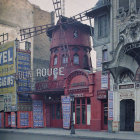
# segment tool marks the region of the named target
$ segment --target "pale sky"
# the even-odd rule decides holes
[[[65,0],[65,16],[70,17],[77,14],[89,9],[94,7],[94,6],[97,2],[99,0]],[[54,9],[53,5],[52,0],[29,0],[30,2],[36,5],[37,5],[42,9],[46,11],[54,11]]]
[[[67,17],[71,17],[82,12],[84,12],[84,11],[94,7],[98,0],[65,0],[65,16]],[[39,6],[42,10],[49,11],[49,12],[54,11],[54,9],[53,5],[52,0],[28,0],[32,3]],[[91,53],[92,64],[95,69],[96,67],[96,55],[95,51],[92,50]],[[83,23],[88,24],[90,23],[87,21]],[[57,19],[56,20],[57,22]],[[92,24],[93,26],[93,23]]]

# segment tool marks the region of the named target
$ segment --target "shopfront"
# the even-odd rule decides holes
[[[101,101],[101,129],[103,130],[107,130],[108,128],[108,101],[107,103],[108,99],[107,101],[108,97],[107,99],[108,95],[107,97],[108,93],[107,95],[107,90],[98,90],[97,93],[97,99]]]
[[[94,74],[90,75],[89,71],[81,70],[74,70],[67,78],[65,84],[65,95],[69,95],[73,94],[74,96],[73,114],[73,116],[75,128],[80,129],[90,129],[91,113],[91,99],[93,96],[93,75]]]

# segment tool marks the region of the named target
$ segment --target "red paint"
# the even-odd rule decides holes
[[[84,129],[90,129],[96,131],[98,131],[104,129],[108,129],[103,125],[102,100],[97,100],[97,91],[102,89],[101,88],[101,72],[97,72],[94,74],[89,71],[92,68],[91,63],[90,52],[91,48],[90,35],[90,28],[86,29],[88,28],[84,25],[82,24],[74,25],[70,24],[64,27],[63,29],[58,25],[55,29],[51,29],[49,36],[51,36],[52,37],[50,49],[51,54],[50,57],[50,64],[49,68],[51,69],[57,68],[64,67],[64,72],[63,70],[64,75],[57,75],[57,77],[55,80],[53,75],[49,76],[48,81],[37,83],[36,86],[37,91],[40,95],[34,95],[33,94],[32,99],[39,99],[43,100],[46,105],[46,107],[44,111],[44,121],[46,122],[45,126],[50,127],[61,127],[62,129],[62,118],[57,119],[56,116],[56,107],[58,103],[57,101],[60,96],[56,91],[59,91],[58,88],[64,90],[63,95],[67,95],[74,94],[75,96],[75,100],[81,99],[80,100],[79,108],[80,116],[80,120],[79,124],[75,124],[75,128]],[[87,99],[90,99],[91,111],[90,125],[87,124],[87,119],[87,115],[85,115],[85,121],[86,123],[82,122],[82,106],[84,105],[85,107],[85,114],[87,114],[87,105],[89,105],[89,103],[87,103]],[[67,54],[68,58],[68,63],[66,64],[62,64],[62,56]],[[74,56],[76,53],[79,57],[79,64],[74,64]],[[52,97],[55,101],[52,101],[44,100],[45,96],[41,95],[41,94],[41,93],[45,93],[47,95],[46,98]],[[85,71],[84,58],[85,54],[87,57],[88,69],[87,67]],[[75,31],[75,29],[78,33],[78,38],[74,38],[73,34]],[[75,116],[77,116],[78,115],[76,111],[77,105],[78,105],[75,101]],[[57,55],[57,63],[58,64],[54,65],[54,59]],[[54,114],[52,117],[52,108],[54,105]],[[77,117],[75,117],[75,121],[78,122]],[[85,100],[84,104],[82,102],[83,98]],[[55,94],[53,96],[53,92],[54,90]],[[62,81],[60,85],[59,84],[60,81]],[[49,86],[44,86],[47,84]]]
[[[17,128],[32,128],[33,123],[32,125],[33,122],[32,113],[32,111],[18,111],[17,114]],[[20,120],[21,116],[20,118],[21,113],[28,113],[29,117],[28,116],[29,121],[29,124],[25,126],[22,126],[21,123],[21,118]]]
[[[0,112],[1,116],[1,121],[0,119],[1,123],[1,128],[4,128],[4,112]]]

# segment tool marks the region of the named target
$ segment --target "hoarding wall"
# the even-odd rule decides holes
[[[4,43],[6,44],[0,46],[0,95],[3,95],[4,99],[3,97],[4,103],[4,110],[5,112],[10,111],[15,111],[16,109],[16,83],[14,77],[14,76],[16,72],[16,61],[15,63],[16,55],[16,50],[14,46],[14,41],[10,41],[12,42]]]

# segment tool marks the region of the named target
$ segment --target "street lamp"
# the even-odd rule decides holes
[[[71,133],[69,134],[75,134],[74,122],[73,117],[73,108],[74,96],[73,94],[70,94],[71,104]]]

